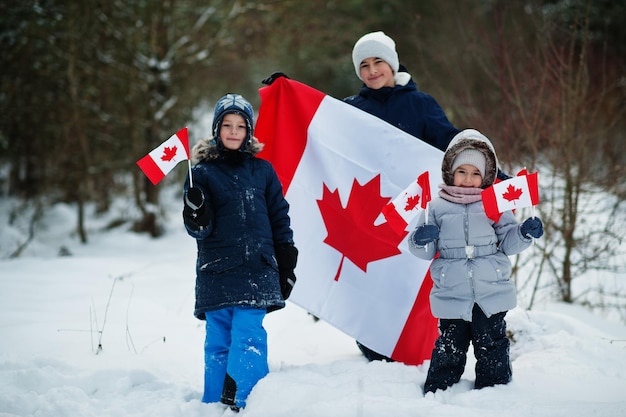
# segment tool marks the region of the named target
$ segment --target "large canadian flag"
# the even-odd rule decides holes
[[[407,231],[396,232],[381,214],[382,208],[420,174],[428,171],[433,184],[440,184],[442,152],[372,115],[296,81],[282,77],[260,90],[261,102],[255,134],[266,145],[260,156],[272,162],[282,183],[289,204],[295,243],[300,252],[296,273],[298,279],[289,301],[293,302],[379,353],[408,364],[419,364],[430,358],[438,334],[437,322],[430,312],[429,295],[432,283],[428,270],[430,263],[409,254],[406,239]]]
[[[136,163],[154,185],[158,184],[179,162],[189,160],[190,156],[188,136],[188,128],[183,128],[169,138],[160,145],[138,161]]]

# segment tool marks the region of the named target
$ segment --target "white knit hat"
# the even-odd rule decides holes
[[[361,79],[360,72],[360,65],[364,59],[374,57],[382,59],[390,65],[395,74],[399,69],[399,59],[395,47],[395,42],[382,31],[378,31],[369,33],[361,37],[355,44],[352,53],[352,58],[356,73],[358,78]]]
[[[452,174],[460,166],[464,164],[468,164],[476,167],[481,173],[481,177],[485,178],[485,173],[486,159],[484,153],[478,150],[474,149],[463,149],[457,156],[454,161],[452,165]]]

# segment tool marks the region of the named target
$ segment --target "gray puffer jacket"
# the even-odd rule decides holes
[[[428,224],[435,225],[439,228],[439,238],[432,243],[425,246],[419,246],[414,243],[413,237],[414,231],[409,236],[409,249],[412,254],[423,259],[430,260],[439,252],[439,257],[432,262],[430,270],[434,285],[430,295],[431,311],[436,318],[471,320],[473,304],[478,304],[487,317],[499,312],[507,311],[516,306],[516,288],[510,278],[512,265],[508,256],[521,252],[531,245],[532,240],[521,235],[520,226],[511,212],[504,212],[497,224],[486,216],[481,200],[467,204],[449,201],[441,197],[441,191],[440,196],[432,200],[429,204]],[[487,158],[487,175],[491,182],[495,177],[497,160],[490,142],[482,135],[470,138],[455,138],[450,144],[443,160],[442,168],[447,186],[452,179],[450,169],[456,154],[467,147],[458,144],[474,141],[482,142],[476,149],[486,149],[493,154]],[[421,212],[417,225],[423,225],[425,221],[425,212]]]

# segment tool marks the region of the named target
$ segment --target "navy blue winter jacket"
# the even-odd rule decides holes
[[[240,153],[240,160],[232,161],[222,158],[201,160],[192,170],[194,187],[200,188],[204,194],[207,207],[211,212],[210,224],[199,231],[185,224],[188,233],[197,240],[196,289],[196,299],[194,315],[202,320],[206,311],[235,306],[249,306],[273,310],[284,307],[285,303],[280,290],[278,267],[275,257],[274,246],[280,244],[293,243],[293,235],[288,214],[289,206],[283,195],[282,187],[271,164],[248,153]],[[188,178],[185,184],[185,192],[189,186]]]
[[[385,121],[437,148],[444,151],[452,138],[460,131],[451,124],[443,110],[432,96],[419,91],[411,78],[406,85],[397,85],[374,90],[364,85],[360,90],[358,94],[345,98],[344,101]]]

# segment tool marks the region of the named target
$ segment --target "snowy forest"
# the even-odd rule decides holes
[[[250,98],[258,112],[260,81],[276,70],[336,98],[354,94],[360,86],[349,57],[354,43],[364,33],[381,29],[396,40],[400,58],[421,90],[435,97],[455,126],[478,128],[494,140],[504,172],[514,173],[522,167],[542,173],[542,204],[537,208],[545,224],[545,238],[536,243],[542,256],[530,269],[524,256],[516,258],[516,269],[525,269],[516,282],[530,295],[523,305],[529,309],[540,297],[584,305],[626,322],[626,296],[617,283],[626,273],[625,254],[626,214],[626,0],[451,0],[441,1],[217,0],[213,1],[163,0],[106,1],[8,0],[0,3],[0,49],[2,56],[0,107],[0,199],[7,201],[9,225],[21,228],[20,244],[3,250],[4,258],[18,258],[36,236],[43,214],[57,203],[68,204],[76,210],[75,236],[83,245],[90,245],[85,221],[90,206],[97,215],[109,214],[115,199],[125,199],[132,208],[116,215],[107,227],[124,227],[157,239],[162,236],[164,218],[160,200],[162,189],[182,182],[184,170],[178,170],[155,188],[135,165],[137,160],[183,126],[190,126],[191,142],[211,134],[201,127],[216,99],[228,92],[238,92]],[[577,280],[590,272],[599,280],[577,287]]]

